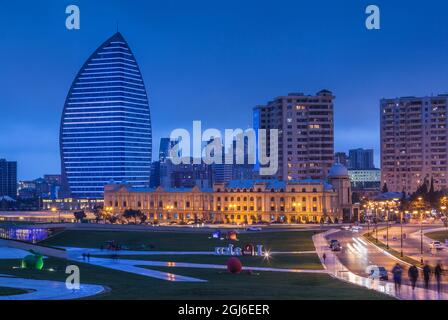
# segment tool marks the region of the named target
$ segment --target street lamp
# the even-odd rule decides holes
[[[421,206],[420,211],[420,247],[421,263],[423,266],[423,210]],[[419,203],[422,205],[423,198],[422,197],[418,197]]]
[[[401,214],[400,215],[400,246],[401,250],[400,254],[402,258],[403,256],[403,210],[400,210]]]
[[[386,205],[386,215],[387,213],[386,220],[387,218],[386,223],[387,221],[386,228],[386,248],[389,249],[389,203],[387,200]]]

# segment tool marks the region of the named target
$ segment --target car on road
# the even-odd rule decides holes
[[[246,231],[250,231],[257,232],[262,231],[262,228],[260,227],[248,227],[246,230]]]
[[[433,249],[438,250],[442,250],[443,248],[443,246],[441,242],[439,241],[432,241],[430,244],[430,248]]]
[[[361,231],[362,229],[362,227],[360,226],[353,226],[351,229],[352,232],[357,233]]]
[[[342,247],[339,241],[334,239],[329,241],[329,246],[332,251],[341,251]]]
[[[382,281],[388,281],[388,272],[385,267],[379,266],[371,269],[370,268],[370,272],[369,277],[370,277],[374,279],[378,279]]]

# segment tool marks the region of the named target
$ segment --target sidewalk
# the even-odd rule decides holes
[[[435,291],[416,287],[414,291],[409,285],[402,285],[400,293],[395,292],[394,284],[390,282],[374,280],[354,274],[341,263],[336,254],[330,250],[326,236],[338,232],[339,230],[334,229],[323,233],[312,236],[317,253],[322,263],[330,275],[338,279],[389,295],[398,299],[405,300],[448,300],[448,295],[445,293],[438,293]],[[323,256],[325,252],[326,257],[325,263],[323,260]]]

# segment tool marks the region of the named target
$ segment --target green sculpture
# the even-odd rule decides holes
[[[42,270],[44,265],[43,258],[43,256],[39,253],[35,252],[32,250],[29,252],[33,254],[25,257],[22,261],[22,268],[40,270]]]

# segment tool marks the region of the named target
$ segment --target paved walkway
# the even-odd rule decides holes
[[[41,280],[36,280],[19,278],[9,277],[0,277],[0,287],[15,288],[29,291],[28,293],[6,296],[0,296],[0,300],[59,300],[80,299],[96,295],[104,292],[105,290],[104,286],[97,285],[81,284],[79,290],[70,290],[66,288],[66,284],[64,282]]]
[[[67,254],[73,257],[80,256],[84,253],[96,256],[104,256],[117,255],[121,256],[136,255],[140,255],[144,256],[151,255],[215,255],[215,251],[151,251],[129,250],[120,250],[116,251],[103,249],[105,250],[90,248],[68,247],[61,247],[69,253]],[[274,251],[269,253],[270,255],[293,254],[315,254],[317,251],[292,251],[280,252]]]
[[[226,270],[227,266],[223,265],[175,262],[170,262],[123,259],[118,255],[142,255],[146,254],[169,255],[193,255],[200,254],[213,256],[214,252],[182,252],[160,251],[156,252],[128,251],[124,250],[118,251],[103,251],[95,249],[72,248],[68,248],[68,254],[71,260],[87,263],[111,269],[137,274],[167,281],[190,282],[205,282],[206,280],[199,279],[191,277],[176,275],[172,273],[142,268],[142,266],[187,268],[212,269]],[[286,269],[261,267],[253,267],[245,266],[242,270],[295,273],[327,273],[327,270]],[[81,253],[88,253],[98,255],[106,255],[117,254],[117,258],[105,258],[91,257],[87,262]]]
[[[413,290],[409,285],[402,285],[399,293],[395,291],[394,284],[390,282],[375,280],[365,277],[360,276],[352,272],[343,265],[335,253],[331,251],[328,245],[328,241],[326,237],[340,231],[335,229],[313,236],[313,240],[319,257],[329,274],[338,279],[386,294],[402,300],[448,300],[448,296],[445,292],[440,294],[432,290],[426,290],[418,287]],[[324,262],[323,255],[325,252],[326,258]]]
[[[99,294],[105,291],[104,287],[99,285],[81,284],[80,289],[78,290],[67,290],[65,282],[27,279],[23,278],[19,278],[9,275],[0,275],[0,287],[13,288],[29,291],[27,293],[7,296],[0,296],[0,300],[57,300],[80,299]],[[19,249],[4,247],[0,247],[0,259],[5,260],[19,260],[31,254],[29,252]]]

